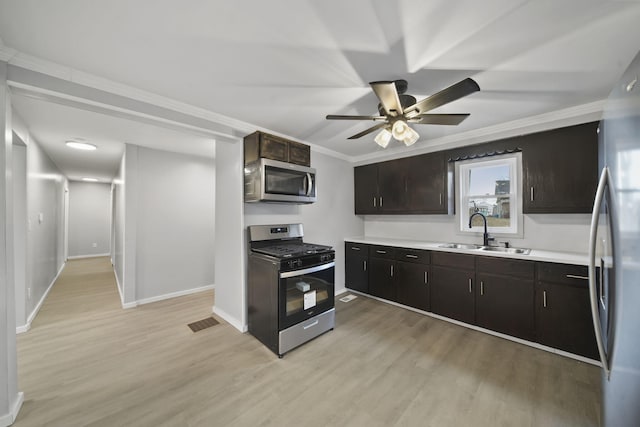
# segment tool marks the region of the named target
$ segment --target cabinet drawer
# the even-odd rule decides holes
[[[512,276],[520,278],[533,280],[534,276],[535,266],[534,262],[528,261],[491,257],[479,256],[477,258],[477,271],[483,273]]]
[[[475,258],[473,255],[461,254],[442,252],[436,252],[434,251],[431,256],[431,260],[433,265],[439,265],[471,270],[475,269]]]
[[[416,263],[425,264],[430,264],[430,251],[400,248],[396,250],[396,260],[400,261]]]
[[[369,246],[369,257],[388,259],[392,259],[395,257],[395,253],[396,249],[394,247],[382,246]]]
[[[539,281],[574,285],[579,286],[588,286],[588,267],[586,266],[564,264],[548,263],[540,262],[536,264],[538,282]]]
[[[345,242],[345,253],[348,254],[355,254],[364,256],[368,256],[369,246],[370,245],[359,243],[349,242]]]

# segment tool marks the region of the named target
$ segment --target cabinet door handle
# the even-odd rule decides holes
[[[484,285],[482,280],[480,283],[480,291],[481,295],[484,295]]]
[[[472,279],[470,278],[468,279],[469,293],[472,293]]]
[[[367,260],[363,261],[363,271],[367,271],[367,261],[365,261]]]
[[[442,205],[442,199],[443,201],[442,193],[440,193],[439,196],[439,204]]]
[[[358,247],[351,247],[352,250],[358,251],[362,250]]]
[[[547,306],[547,296],[546,291],[547,290],[543,291],[543,307],[546,308]]]
[[[588,280],[590,279],[586,276],[574,275],[570,274],[566,274],[566,278],[580,279],[583,280]]]
[[[530,201],[533,202],[534,200],[534,188],[532,185],[530,188]]]
[[[376,205],[376,198],[374,195],[373,200],[373,206],[375,209]]]
[[[383,198],[381,195],[379,198],[379,205],[382,209],[383,205]]]
[[[417,255],[407,254],[406,253],[406,258],[408,258],[417,259],[418,257]]]
[[[394,267],[395,266],[391,265],[390,270],[391,273],[391,277],[393,277],[394,271]]]
[[[386,254],[387,252],[383,250],[376,250],[376,253],[382,254]]]
[[[424,283],[427,284],[428,284],[428,273],[426,270],[424,273]]]

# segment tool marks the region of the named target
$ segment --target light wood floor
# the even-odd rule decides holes
[[[18,336],[19,386],[26,400],[14,426],[439,426],[597,426],[599,415],[599,368],[507,341],[360,296],[350,303],[336,302],[337,328],[279,359],[250,335],[241,333],[225,323],[193,334],[186,324],[209,316],[214,293],[204,292],[122,311],[112,271],[107,258],[70,261],[44,304],[30,331]]]

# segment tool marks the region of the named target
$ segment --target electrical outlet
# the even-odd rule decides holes
[[[97,243],[92,243],[92,247],[95,248],[97,248]]]

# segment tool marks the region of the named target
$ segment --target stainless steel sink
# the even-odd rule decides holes
[[[485,246],[478,249],[484,251],[497,252],[513,254],[517,254],[528,255],[532,249],[514,248],[497,247],[489,246]]]
[[[442,244],[438,246],[441,248],[462,249],[466,249],[477,250],[482,248],[482,246],[473,244],[467,244],[449,243],[445,243],[447,244]]]
[[[449,243],[439,245],[440,248],[453,249],[459,249],[474,250],[492,252],[496,252],[510,254],[514,254],[527,255],[531,253],[531,249],[516,248],[509,247],[509,248],[502,247],[488,246],[484,246],[472,244]]]

